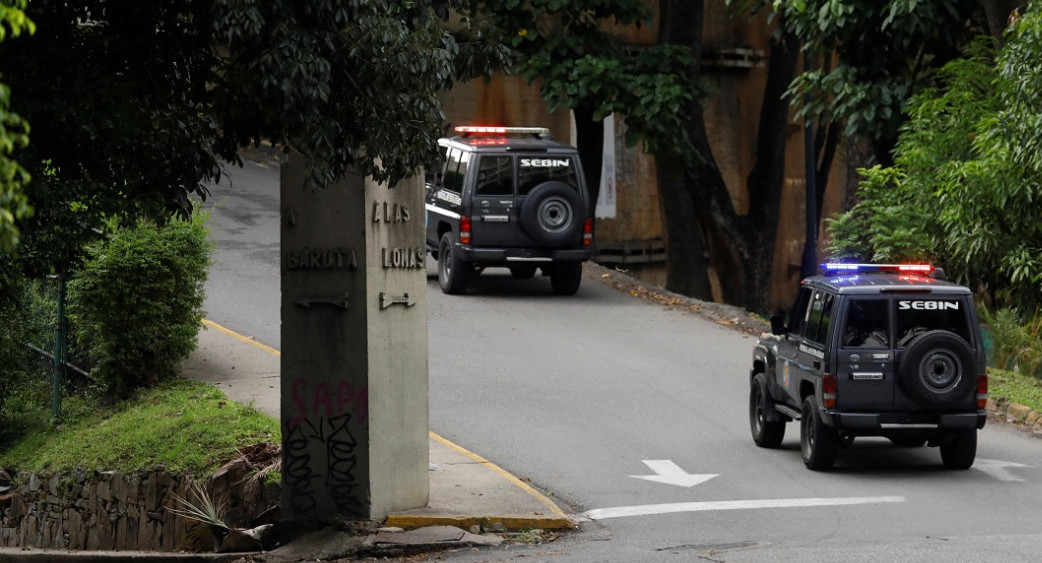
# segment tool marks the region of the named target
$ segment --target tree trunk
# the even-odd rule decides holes
[[[704,237],[704,202],[700,201],[697,183],[691,176],[691,162],[678,157],[662,154],[656,156],[659,193],[663,216],[666,225],[667,267],[666,289],[704,300],[712,300],[706,256],[706,241]],[[665,43],[685,45],[692,49],[693,61],[691,72],[697,77],[700,71],[702,25],[704,9],[703,0],[661,0],[659,8],[660,26],[660,40]],[[700,103],[693,102],[687,110],[691,117],[689,129],[704,130]]]
[[[668,232],[669,266],[667,288],[692,295],[694,291],[703,291],[706,266],[695,254],[703,243],[710,263],[721,280],[720,289],[723,302],[766,312],[770,305],[770,291],[780,205],[783,186],[789,105],[783,95],[794,74],[799,53],[798,41],[790,34],[772,41],[766,91],[761,110],[755,163],[746,185],[751,206],[747,216],[738,216],[709,144],[701,104],[694,102],[689,109],[688,135],[697,153],[687,160],[682,183],[669,162],[659,160],[660,191]],[[694,60],[691,71],[697,79],[701,72],[701,50],[704,1],[665,0],[660,5],[660,27],[665,42],[691,47]]]
[[[1012,12],[1016,9],[1023,11],[1026,3],[1024,0],[982,0],[990,35],[995,39],[1000,47],[1004,45],[1003,33],[1008,26],[1010,22]]]

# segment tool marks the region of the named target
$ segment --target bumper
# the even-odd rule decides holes
[[[492,265],[507,265],[524,263],[539,264],[562,262],[580,262],[589,261],[593,250],[589,248],[573,249],[514,248],[477,248],[464,245],[460,245],[455,248],[456,255],[465,261],[479,264]]]
[[[849,413],[830,411],[823,412],[826,423],[838,429],[855,433],[891,433],[907,431],[921,432],[939,430],[966,430],[983,428],[987,419],[987,411],[979,410],[975,412],[943,414],[861,413]]]

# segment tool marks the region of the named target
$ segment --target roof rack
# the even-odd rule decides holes
[[[526,135],[531,135],[537,138],[550,140],[552,137],[549,128],[537,127],[517,127],[495,126],[457,126],[453,129],[462,136],[467,137],[471,135],[480,134],[505,135],[509,134]]]

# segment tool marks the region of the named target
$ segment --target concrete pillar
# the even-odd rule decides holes
[[[285,520],[320,519],[336,516],[378,520],[392,511],[425,506],[429,499],[428,464],[429,452],[427,322],[423,182],[418,176],[390,188],[353,174],[322,190],[308,187],[305,158],[293,152],[281,172],[281,235],[282,323],[281,327],[282,505]]]

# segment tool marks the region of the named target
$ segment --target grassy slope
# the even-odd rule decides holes
[[[57,427],[47,424],[33,424],[16,444],[0,453],[0,468],[36,471],[65,471],[77,467],[89,470],[117,470],[127,472],[152,469],[159,465],[171,471],[183,471],[198,475],[214,469],[222,462],[235,457],[236,448],[264,442],[280,444],[279,422],[253,408],[228,401],[221,392],[209,385],[183,379],[176,379],[144,391],[134,400],[121,403],[113,407],[98,407],[73,398],[67,399],[63,406],[64,421]]]
[[[995,399],[1006,398],[1012,403],[1019,403],[1031,407],[1034,411],[1042,413],[1042,381],[1034,377],[1008,371],[989,369],[989,396]]]

